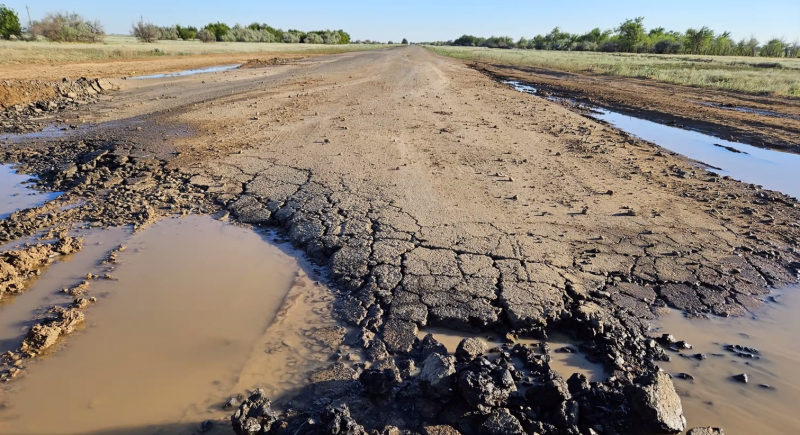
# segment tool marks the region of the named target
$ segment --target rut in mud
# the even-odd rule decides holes
[[[341,361],[313,375],[296,413],[255,412],[267,405],[267,394],[254,394],[234,415],[233,426],[241,434],[278,426],[310,434],[307,418],[322,421],[324,434],[360,423],[370,430],[393,426],[432,433],[424,427],[445,423],[467,434],[480,433],[679,432],[687,426],[672,382],[657,366],[668,357],[649,333],[649,321],[669,305],[695,316],[741,316],[760,305],[769,288],[796,281],[800,258],[800,209],[791,197],[716,176],[686,160],[545,101],[519,94],[452,60],[437,57],[417,47],[323,58],[302,64],[233,71],[211,76],[153,79],[94,106],[97,130],[72,132],[61,138],[7,144],[4,159],[40,176],[43,186],[67,192],[54,202],[3,220],[1,236],[10,241],[58,223],[86,221],[99,225],[148,224],[162,216],[179,213],[228,213],[243,224],[276,226],[313,261],[328,266],[335,286],[342,292],[334,307],[338,318],[355,327],[367,364]],[[550,356],[535,346],[511,343],[522,337],[545,337],[556,330],[581,341],[580,352],[606,367],[612,377],[598,384],[576,376],[567,381],[549,367]],[[453,358],[432,338],[419,339],[418,329],[431,326],[498,333],[507,343],[490,350],[468,340]],[[66,210],[62,206],[81,199],[82,205]]]

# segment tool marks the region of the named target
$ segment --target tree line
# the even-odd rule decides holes
[[[547,34],[539,35],[529,39],[524,37],[515,40],[507,36],[494,36],[486,38],[469,35],[464,35],[455,40],[426,43],[430,45],[469,46],[476,47],[570,51],[623,52],[630,53],[718,55],[778,57],[797,58],[800,54],[800,42],[796,41],[788,43],[782,39],[774,38],[762,44],[755,37],[733,41],[730,32],[717,33],[706,26],[698,29],[689,27],[685,32],[669,31],[662,27],[646,30],[643,16],[632,19],[627,19],[616,28],[611,30],[603,30],[596,28],[583,34],[572,34],[557,27]]]
[[[161,27],[141,20],[132,26],[131,34],[143,42],[154,42],[158,40],[193,40],[197,39],[203,42],[249,42],[326,44],[330,45],[347,44],[351,42],[350,34],[342,30],[324,30],[307,32],[294,29],[284,30],[262,23],[255,22],[245,27],[239,24],[232,26],[220,22],[208,24],[201,28],[180,25]]]
[[[200,27],[176,25],[172,26],[158,26],[141,20],[132,25],[131,34],[144,42],[154,42],[158,40],[199,40],[203,42],[255,42],[278,43],[339,44],[351,44],[351,35],[343,30],[300,31],[295,29],[283,30],[264,23],[253,23],[245,27],[239,24],[232,26],[219,22]],[[106,34],[100,21],[84,19],[81,15],[73,13],[48,13],[40,20],[31,22],[27,29],[22,27],[17,12],[0,3],[0,39],[36,40],[39,36],[55,42],[82,42],[89,43],[102,42]]]

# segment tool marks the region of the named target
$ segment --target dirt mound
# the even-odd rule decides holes
[[[81,250],[83,239],[65,236],[54,244],[38,244],[15,250],[0,253],[0,300],[10,295],[22,293],[25,289],[28,279],[38,274],[39,270],[49,264],[52,258],[57,254],[69,254]]]
[[[296,58],[292,59],[288,58],[275,57],[270,59],[252,59],[248,60],[238,68],[260,68],[268,66],[280,65],[284,65],[293,63],[306,58]]]
[[[73,81],[65,78],[58,82],[10,80],[0,82],[0,132],[21,132],[33,130],[39,126],[26,121],[30,118],[38,116],[48,112],[57,112],[76,107],[94,101],[98,95],[116,87],[107,80],[81,78]]]

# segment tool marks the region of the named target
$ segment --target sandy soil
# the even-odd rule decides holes
[[[746,94],[737,92],[698,88],[676,85],[649,80],[564,72],[540,68],[474,63],[472,67],[499,79],[520,81],[530,84],[544,92],[631,115],[670,125],[677,125],[733,141],[761,147],[779,149],[797,153],[800,149],[800,99],[796,98]]]
[[[244,224],[277,226],[313,260],[327,266],[337,287],[345,292],[336,305],[337,316],[361,330],[367,346],[379,345],[398,358],[416,355],[418,328],[432,325],[471,331],[494,330],[507,335],[542,335],[554,329],[592,342],[592,357],[613,372],[616,380],[592,388],[609,388],[624,402],[622,390],[644,373],[655,376],[643,393],[670,397],[671,381],[654,373],[665,353],[647,337],[648,321],[667,305],[695,315],[741,316],[758,305],[770,287],[796,281],[800,262],[800,208],[786,196],[720,177],[679,156],[635,139],[553,103],[516,92],[460,62],[434,55],[418,46],[321,57],[294,64],[185,77],[126,82],[124,88],[87,107],[60,113],[65,122],[90,125],[53,136],[6,144],[4,161],[19,162],[24,170],[40,174],[45,185],[68,192],[51,205],[6,219],[0,226],[0,240],[16,239],[58,221],[88,221],[103,225],[130,223],[144,225],[166,214],[225,211]],[[359,409],[359,418],[388,422],[379,405]],[[635,425],[624,415],[601,414],[603,420]],[[64,211],[58,206],[81,198],[86,204]],[[496,420],[464,420],[469,424],[493,424]],[[355,372],[348,368],[345,379],[355,382]],[[674,432],[681,419],[666,423]],[[673,401],[668,416],[678,412]]]

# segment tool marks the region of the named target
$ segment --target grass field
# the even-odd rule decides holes
[[[800,97],[800,59],[784,59],[741,57],[673,55],[657,55],[613,53],[491,49],[487,48],[427,46],[427,48],[437,53],[455,58],[501,64],[539,67],[570,72],[584,72],[616,76],[645,78],[683,85],[733,90],[751,93],[765,93],[776,95]]]
[[[269,43],[233,43],[221,42],[205,44],[199,41],[160,41],[149,44],[141,43],[131,36],[113,35],[106,37],[104,44],[57,43],[45,42],[0,41],[0,64],[39,64],[74,63],[101,60],[118,60],[168,56],[196,55],[224,53],[272,52],[329,54],[383,48],[388,45],[325,45]]]

